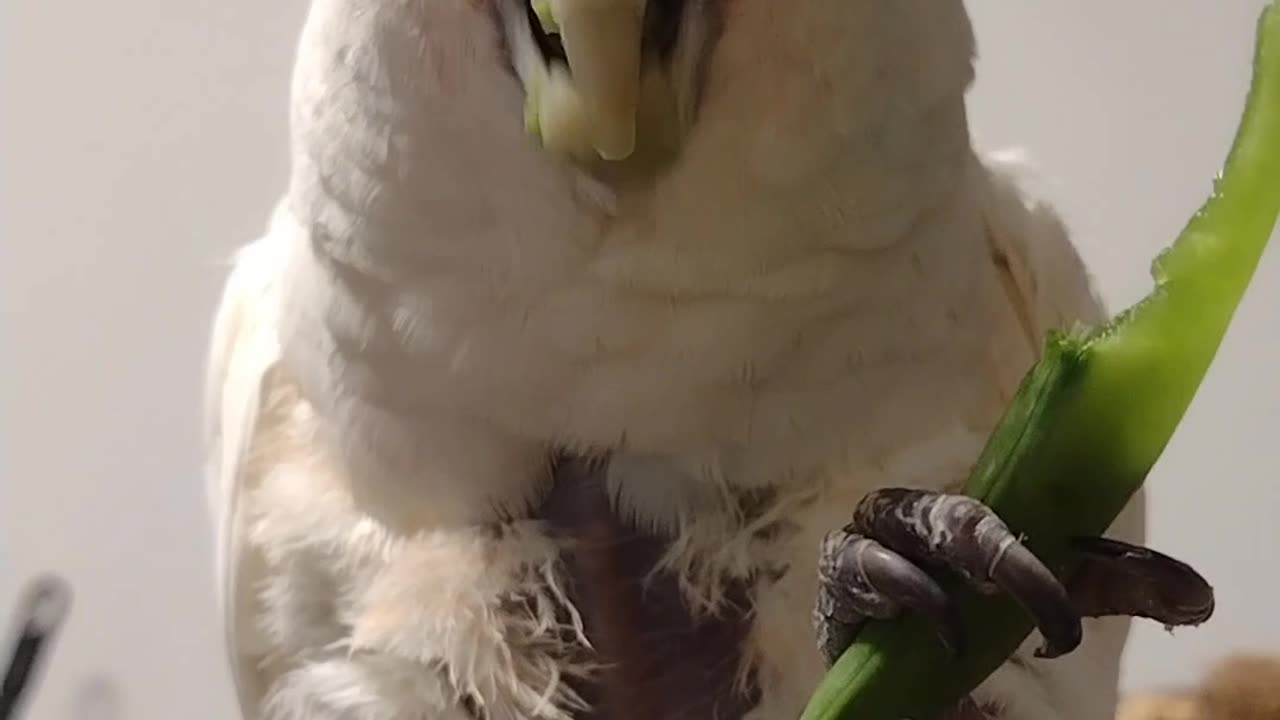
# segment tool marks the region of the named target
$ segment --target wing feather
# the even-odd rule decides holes
[[[231,671],[243,718],[256,718],[265,685],[261,663],[266,653],[265,639],[253,623],[256,587],[264,572],[264,560],[245,543],[249,530],[243,501],[256,484],[251,460],[261,433],[270,386],[280,353],[275,327],[279,280],[287,243],[281,233],[274,230],[237,251],[215,316],[206,374],[205,405],[206,491],[215,534],[216,580]]]
[[[1013,292],[1011,299],[1038,349],[1049,329],[1066,329],[1077,323],[1096,324],[1106,320],[1109,313],[1062,219],[1053,207],[1028,190],[1032,177],[1030,165],[1016,152],[1004,151],[987,154],[983,159],[987,180],[984,201],[984,219],[994,256]]]

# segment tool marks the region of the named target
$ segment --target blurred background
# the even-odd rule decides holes
[[[5,0],[0,10],[0,382],[0,622],[7,622],[23,584],[37,572],[54,571],[71,579],[76,601],[28,715],[33,720],[87,718],[224,720],[233,714],[214,606],[210,536],[204,505],[198,407],[209,322],[230,250],[258,234],[285,179],[287,83],[305,0],[120,0],[116,2]],[[1022,146],[1037,165],[1044,190],[1060,205],[1108,300],[1117,307],[1135,300],[1149,288],[1148,263],[1203,199],[1229,145],[1247,83],[1255,20],[1264,0],[1049,0],[1031,3],[969,0],[980,41],[979,81],[971,97],[973,125],[984,147]],[[1192,563],[1218,587],[1218,612],[1209,625],[1169,635],[1152,623],[1139,624],[1126,659],[1125,686],[1132,691],[1190,683],[1230,651],[1279,650],[1280,478],[1272,444],[1280,441],[1280,248],[1272,247],[1191,412],[1150,480],[1152,545]]]

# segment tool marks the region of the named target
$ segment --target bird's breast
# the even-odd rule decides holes
[[[674,575],[656,570],[670,540],[658,534],[639,530],[617,516],[607,495],[603,465],[571,458],[556,467],[555,484],[541,509],[554,531],[570,541],[566,562],[571,600],[579,612],[601,670],[578,683],[576,689],[591,708],[577,720],[739,720],[759,701],[759,690],[749,673],[743,672],[751,614],[751,592],[747,581],[729,583],[724,603],[715,614],[696,613],[687,602]]]

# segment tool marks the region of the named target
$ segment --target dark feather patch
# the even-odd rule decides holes
[[[581,720],[738,720],[760,700],[754,681],[742,693],[736,685],[749,626],[750,588],[741,583],[730,589],[728,607],[714,617],[695,618],[684,603],[675,578],[659,574],[643,584],[665,549],[667,540],[643,533],[620,521],[612,509],[604,483],[604,463],[571,459],[556,463],[554,488],[545,502],[542,513],[556,531],[572,539],[575,547],[566,559],[570,577],[570,597],[582,615],[588,637],[607,666],[590,680],[575,687],[594,709]]]

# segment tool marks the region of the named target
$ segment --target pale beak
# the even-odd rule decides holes
[[[564,154],[601,172],[651,172],[673,159],[689,124],[700,50],[706,46],[705,10],[687,12],[684,0],[506,0],[500,5],[514,65],[525,88],[525,125],[545,149]]]
[[[614,161],[626,159],[635,149],[636,120],[641,72],[641,54],[646,0],[548,0],[554,28],[558,30],[582,109],[592,145],[601,158]]]

